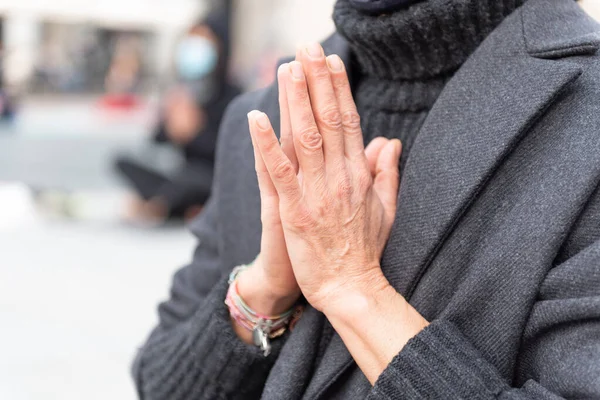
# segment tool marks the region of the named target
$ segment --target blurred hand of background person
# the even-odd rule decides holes
[[[184,146],[193,140],[198,135],[202,134],[206,121],[206,115],[203,109],[197,105],[196,100],[185,89],[180,87],[173,90],[167,96],[165,102],[164,121],[165,119],[165,131],[168,137],[175,143]]]

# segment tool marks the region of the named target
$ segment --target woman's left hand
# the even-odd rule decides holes
[[[290,160],[284,154],[265,114],[251,113],[260,128],[253,132],[255,144],[267,167],[280,198],[280,213],[289,255],[297,281],[304,295],[312,306],[326,313],[327,308],[344,301],[345,295],[380,290],[388,284],[381,271],[379,262],[393,222],[396,209],[399,180],[398,167],[402,144],[397,140],[388,141],[380,152],[376,162],[369,162],[365,153],[360,121],[352,95],[348,78],[341,59],[335,55],[326,58],[320,45],[311,45],[298,51],[297,60],[281,67],[289,69],[290,74],[279,74],[286,78],[285,91],[280,97],[281,106],[288,109],[287,113],[282,112],[282,129],[290,129],[297,160]]]

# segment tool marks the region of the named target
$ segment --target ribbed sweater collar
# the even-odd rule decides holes
[[[347,39],[362,74],[372,78],[387,80],[425,80],[452,75],[466,60],[489,34],[507,16],[527,0],[429,0],[415,4],[407,8],[383,15],[370,15],[362,12],[353,7],[348,0],[338,0],[335,6],[333,16],[338,32]]]

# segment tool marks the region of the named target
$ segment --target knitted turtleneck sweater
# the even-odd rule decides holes
[[[432,0],[416,3],[406,9],[383,15],[372,15],[363,13],[352,6],[350,0],[337,0],[333,16],[338,32],[348,40],[354,61],[355,83],[355,98],[361,119],[366,143],[378,136],[400,139],[403,143],[402,167],[406,161],[414,140],[433,105],[447,82],[492,30],[526,0]]]

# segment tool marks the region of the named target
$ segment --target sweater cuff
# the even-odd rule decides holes
[[[225,394],[241,394],[247,392],[253,392],[259,388],[252,387],[254,382],[259,382],[259,385],[263,385],[268,374],[287,338],[287,334],[271,342],[271,353],[266,358],[261,349],[256,346],[247,344],[240,340],[233,328],[228,308],[224,303],[228,287],[227,279],[224,279],[214,288],[206,305],[205,311],[209,311],[208,315],[196,319],[195,323],[200,325],[204,324],[204,328],[192,329],[197,333],[194,344],[191,348],[198,368],[202,370],[202,375],[217,384]]]
[[[416,336],[412,338],[379,377],[368,398],[373,399],[421,398],[495,398],[500,392],[509,388],[497,371],[453,324],[447,321],[439,320],[433,322]]]
[[[272,342],[271,354],[265,358],[260,348],[242,342],[234,331],[227,307],[224,303],[228,286],[226,276],[212,289],[198,311],[186,322],[168,330],[156,329],[140,353],[134,367],[134,373],[140,389],[140,397],[149,399],[176,398],[184,393],[193,394],[199,399],[232,398],[240,399],[255,398],[259,396],[270,371],[288,335],[286,334]]]

